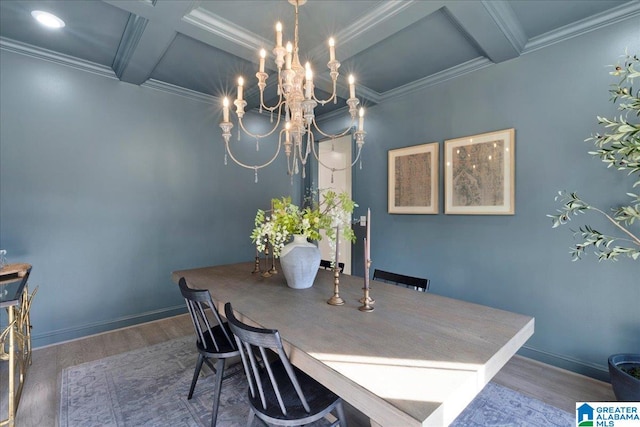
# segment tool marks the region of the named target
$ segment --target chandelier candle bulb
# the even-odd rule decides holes
[[[353,75],[349,75],[348,79],[350,92],[350,98],[355,98],[355,79]]]
[[[285,57],[285,66],[287,70],[291,70],[292,59],[292,55],[293,47],[291,43],[292,42],[287,42],[287,43],[286,47],[287,53]]]
[[[306,91],[306,96],[307,100],[312,98],[313,88],[313,73],[310,67],[310,63],[308,61],[305,65],[306,73],[306,83],[305,87]]]
[[[226,96],[223,100],[223,122],[229,122],[229,101],[227,97]]]
[[[260,73],[264,73],[265,69],[265,65],[266,51],[265,49],[261,49],[260,52],[260,56],[259,71]]]
[[[334,38],[330,38],[329,41],[329,45],[330,61],[335,61],[335,42]]]
[[[362,108],[360,108],[359,112],[359,116],[358,131],[363,131],[364,117],[364,109]]]
[[[243,89],[244,81],[243,77],[239,77],[238,79],[238,83],[237,96],[238,101],[242,101],[243,99]]]
[[[278,47],[282,47],[282,24],[279,22],[277,22],[276,27],[276,46]]]

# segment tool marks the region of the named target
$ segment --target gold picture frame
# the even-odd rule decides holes
[[[513,215],[515,211],[515,129],[502,130],[444,141],[445,157],[444,169],[445,193],[445,214],[504,215]]]
[[[388,152],[388,212],[392,214],[438,214],[439,208],[438,199],[439,181],[439,143],[435,142],[390,150]]]

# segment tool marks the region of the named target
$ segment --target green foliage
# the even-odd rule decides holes
[[[258,251],[263,252],[270,246],[274,256],[278,257],[281,250],[293,234],[303,235],[308,239],[317,241],[322,239],[321,231],[324,231],[328,239],[335,244],[336,236],[336,227],[340,226],[341,234],[347,239],[354,242],[356,238],[351,225],[351,215],[357,205],[352,201],[347,193],[337,193],[331,190],[325,190],[321,195],[318,202],[315,197],[309,197],[305,199],[306,207],[300,208],[292,202],[291,197],[283,197],[279,199],[272,199],[272,209],[268,212],[261,210],[257,211],[254,223],[255,227],[250,237],[256,245]]]
[[[626,171],[628,175],[637,177],[632,187],[640,186],[640,124],[631,122],[640,118],[640,90],[634,91],[632,85],[634,78],[640,77],[640,72],[635,68],[640,61],[637,55],[625,55],[624,66],[617,65],[610,74],[622,79],[610,89],[611,100],[614,104],[619,102],[618,110],[624,112],[613,120],[597,116],[599,124],[603,125],[606,131],[602,134],[597,133],[585,141],[592,141],[597,149],[588,153],[599,158],[609,167],[613,167],[621,171]],[[636,260],[640,259],[640,233],[632,228],[637,219],[640,224],[640,196],[633,193],[626,193],[630,200],[628,205],[613,208],[609,214],[583,200],[574,192],[560,191],[555,199],[564,203],[556,215],[546,215],[553,220],[553,228],[566,224],[575,216],[591,211],[602,215],[617,228],[621,235],[614,236],[606,235],[585,224],[574,231],[574,238],[578,238],[582,241],[573,246],[570,251],[574,261],[580,259],[589,250],[593,250],[600,260],[616,260],[621,256],[626,256]]]

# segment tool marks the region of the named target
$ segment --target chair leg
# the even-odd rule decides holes
[[[214,393],[213,400],[213,407],[212,412],[211,427],[215,427],[216,426],[218,410],[219,406],[220,395],[223,377],[225,361],[226,360],[221,358],[217,360],[215,367],[216,368],[215,381]]]
[[[339,426],[342,427],[347,427],[347,423],[343,405],[341,401],[336,405],[335,410],[336,414],[339,421]]]
[[[199,354],[193,377],[188,396],[189,401],[192,397],[198,378],[200,372],[205,358],[202,354]]]
[[[251,407],[250,409],[247,421],[247,427],[252,427],[254,422],[255,414],[254,410]]]

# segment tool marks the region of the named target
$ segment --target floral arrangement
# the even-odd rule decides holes
[[[292,203],[291,197],[274,198],[271,202],[273,207],[270,211],[258,210],[255,219],[255,226],[250,237],[255,244],[258,251],[264,252],[269,246],[274,257],[279,257],[281,250],[294,234],[303,235],[309,240],[317,241],[322,239],[321,231],[323,231],[335,249],[336,233],[337,226],[344,238],[353,242],[356,238],[351,226],[351,215],[357,204],[353,202],[346,192],[338,193],[332,190],[324,190],[318,195],[318,191],[312,191],[305,199],[306,206],[301,208]]]

